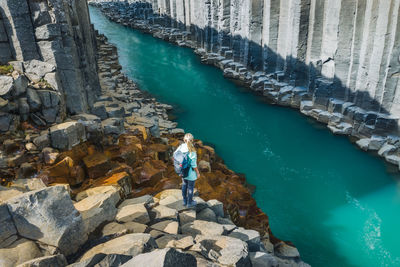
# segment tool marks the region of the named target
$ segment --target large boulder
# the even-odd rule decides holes
[[[199,220],[194,221],[186,224],[181,227],[181,231],[183,235],[184,234],[195,236],[198,235],[215,236],[222,235],[224,232],[224,227],[221,225],[214,222],[211,222]]]
[[[79,246],[85,242],[87,238],[84,228],[84,224],[82,217],[74,207],[69,195],[64,186],[60,185],[29,192],[8,200],[7,204],[17,230],[19,235],[33,240],[37,240],[45,244],[58,248],[62,254],[67,255],[72,254],[78,250]]]
[[[115,219],[119,222],[126,222],[133,221],[144,224],[150,222],[149,214],[148,213],[146,208],[144,204],[135,204],[131,205],[128,205],[123,207],[119,209]]]
[[[228,235],[231,237],[239,239],[247,243],[250,251],[256,251],[260,250],[261,244],[260,235],[258,231],[245,229],[241,227],[239,227],[239,228],[232,231],[233,232]]]
[[[161,220],[170,219],[177,220],[178,211],[174,209],[161,205],[155,207],[150,211],[150,215],[153,221],[154,220],[158,221]]]
[[[82,261],[90,258],[97,254],[101,253],[108,254],[119,254],[131,256],[135,256],[142,253],[148,252],[157,247],[156,243],[150,234],[138,233],[129,234],[113,239],[109,241],[96,246],[87,251],[79,260]]]
[[[69,149],[83,141],[86,141],[85,129],[82,124],[75,121],[70,121],[72,122],[67,122],[56,125],[50,128],[50,135],[51,143],[52,147],[59,149]]]
[[[0,249],[0,267],[14,267],[20,264],[33,259],[43,256],[38,247],[33,241],[22,238],[16,241],[6,248]]]
[[[1,224],[0,231],[0,249],[8,246],[16,240],[17,240],[17,232],[7,207],[6,204],[0,204],[0,226]]]
[[[223,265],[233,266],[237,266],[250,267],[251,265],[247,244],[240,240],[235,238],[224,236],[206,236],[198,235],[195,239],[197,245],[203,249],[202,253],[206,254],[209,259],[217,262]]]
[[[75,208],[81,213],[85,226],[86,233],[90,233],[94,231],[99,225],[105,222],[113,220],[117,212],[116,204],[120,201],[120,196],[119,191],[115,188],[109,185],[109,190],[104,193],[102,193],[90,196],[74,204]]]
[[[172,248],[161,249],[155,250],[151,252],[142,254],[134,257],[123,265],[121,266],[128,267],[135,267],[139,266],[154,267],[174,267],[179,266],[192,267],[196,267],[197,263],[196,259],[192,254],[182,253]]]
[[[17,266],[18,267],[45,267],[49,266],[54,267],[64,267],[68,264],[63,254],[57,254],[59,255],[47,256],[46,256],[27,261]]]

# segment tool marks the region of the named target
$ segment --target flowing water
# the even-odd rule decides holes
[[[190,49],[181,48],[109,21],[95,8],[90,8],[92,22],[99,31],[107,36],[110,42],[117,46],[123,71],[143,89],[155,95],[160,101],[174,105],[179,127],[193,133],[195,137],[214,144],[219,155],[223,157],[227,165],[236,172],[245,173],[248,181],[256,186],[254,197],[263,211],[269,215],[272,231],[280,239],[292,241],[298,248],[304,260],[314,266],[400,266],[400,247],[397,240],[400,236],[400,180],[398,175],[380,159],[359,150],[344,137],[333,136],[325,127],[315,123],[295,110],[266,104],[263,100],[224,78],[221,71],[211,66],[202,65],[199,59]]]

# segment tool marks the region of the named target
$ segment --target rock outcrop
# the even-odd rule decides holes
[[[0,73],[0,132],[15,130],[20,121],[30,121],[39,126],[51,125],[55,122],[62,122],[67,114],[72,114],[88,112],[100,93],[100,86],[97,74],[96,55],[96,39],[90,20],[86,1],[46,0],[37,1],[17,0],[5,0],[0,2],[0,65],[3,69]]]
[[[225,76],[247,86],[256,93],[264,96],[269,102],[300,109],[302,113],[328,125],[329,129],[335,134],[352,136],[358,139],[371,139],[382,138],[384,144],[394,145],[398,143],[400,133],[399,122],[400,111],[399,92],[400,51],[396,44],[400,41],[399,12],[399,2],[394,0],[369,2],[345,1],[319,1],[315,0],[299,1],[243,0],[162,0],[128,1],[90,0],[89,3],[99,6],[112,21],[150,33],[154,36],[179,45],[193,48],[201,57],[202,63],[211,64],[222,69]],[[400,155],[399,144],[384,160],[396,165],[400,164]],[[376,151],[383,144],[374,142],[371,146],[362,149]],[[208,166],[202,164],[202,169],[207,170]]]

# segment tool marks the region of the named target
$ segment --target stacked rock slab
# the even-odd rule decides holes
[[[10,101],[1,107],[0,122],[0,131],[14,130],[10,125],[23,121],[29,120],[37,125],[42,126],[63,121],[66,112],[70,114],[80,113],[89,111],[100,91],[96,65],[96,42],[94,32],[90,20],[86,1],[46,0],[33,1],[23,0],[5,0],[0,2],[0,65],[12,64],[14,72],[0,74],[0,96],[2,101]]]
[[[400,108],[399,102],[400,90],[400,49],[396,45],[400,40],[399,0],[381,1],[320,1],[316,0],[296,1],[250,0],[167,0],[125,1],[91,0],[88,2],[100,6],[102,10],[111,20],[152,34],[156,37],[184,46],[193,48],[201,57],[203,63],[210,64],[222,69],[225,77],[233,79],[264,96],[273,103],[300,109],[302,113],[328,125],[329,129],[335,134],[354,136],[358,139],[384,138],[387,144],[393,144],[392,134],[398,140]],[[388,162],[400,165],[398,145],[396,151],[389,157],[384,157]]]

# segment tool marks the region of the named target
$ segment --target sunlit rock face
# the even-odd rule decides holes
[[[77,1],[55,0],[43,1],[5,0],[0,2],[0,65],[12,64],[19,75],[14,74],[10,84],[9,90],[1,90],[0,97],[20,106],[19,110],[1,109],[3,121],[0,131],[6,131],[10,129],[9,125],[16,119],[14,114],[20,114],[21,120],[25,121],[31,116],[28,112],[35,112],[35,116],[31,119],[41,126],[59,121],[64,118],[61,114],[66,112],[72,114],[87,112],[100,92],[96,66],[96,42],[94,32],[91,25],[86,1]],[[26,86],[34,93],[38,90],[39,95],[34,98],[36,106],[30,100],[36,96],[29,95],[25,96]],[[0,81],[6,76],[0,73]],[[29,105],[20,102],[26,101],[27,96]],[[11,114],[8,119],[5,113]]]

